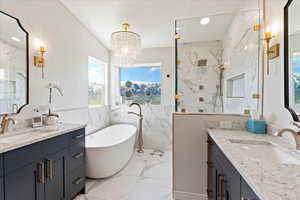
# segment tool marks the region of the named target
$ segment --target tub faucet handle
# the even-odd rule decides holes
[[[292,125],[299,129],[300,129],[300,124],[299,124],[296,122],[292,121],[291,124]]]

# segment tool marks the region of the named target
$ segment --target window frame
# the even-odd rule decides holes
[[[135,64],[128,66],[118,66],[118,74],[119,78],[118,83],[118,87],[117,96],[122,97],[121,94],[121,69],[126,68],[147,68],[145,67],[154,68],[159,68],[160,70],[160,88],[162,92],[162,63],[141,63],[139,64]],[[161,105],[162,103],[162,99],[160,99],[160,103],[158,104],[150,104],[153,105]],[[119,104],[122,105],[124,105],[124,103]],[[162,93],[160,96],[162,97]]]

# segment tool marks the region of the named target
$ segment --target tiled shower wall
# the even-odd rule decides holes
[[[260,24],[260,14],[258,9],[252,9],[254,10],[240,11],[233,14],[232,21],[222,40],[202,42],[179,43],[178,52],[180,62],[178,66],[178,85],[179,93],[182,97],[179,101],[179,110],[184,107],[187,112],[222,113],[221,105],[218,100],[219,96],[217,93],[217,85],[220,85],[219,81],[216,58],[212,56],[211,52],[215,53],[223,51],[223,63],[225,67],[223,85],[224,112],[232,114],[243,114],[245,109],[252,109],[257,110],[258,100],[253,98],[253,94],[258,94],[258,82],[259,72],[258,74],[260,59],[260,31],[254,31],[253,26]],[[227,93],[227,80],[245,74],[245,87],[242,89],[246,92],[243,98],[231,98]],[[200,56],[199,59],[207,59],[207,66],[199,67],[192,65],[190,59],[196,55]],[[184,21],[183,23],[193,23]]]
[[[225,71],[224,78],[224,103],[225,113],[234,113],[238,114],[243,113],[245,109],[253,110],[257,110],[258,104],[258,100],[251,97],[255,94],[258,94],[258,85],[260,58],[260,32],[253,29],[254,26],[260,24],[260,16],[258,10],[251,10],[249,11],[241,11],[236,14],[233,20],[226,37],[223,42],[224,50],[224,57],[227,59],[228,65]],[[244,98],[229,98],[227,92],[227,80],[239,76],[243,74],[245,75],[245,85],[244,92],[245,90]]]
[[[210,51],[216,51],[222,47],[221,41],[211,41],[209,42],[201,42],[182,44],[179,45],[179,53],[181,62],[178,66],[178,89],[179,93],[182,97],[179,102],[179,110],[185,108],[187,112],[214,112],[214,105],[213,101],[217,93],[218,75],[215,69],[216,62],[214,58],[210,53]],[[191,64],[187,54],[196,53],[201,56],[201,59],[207,59],[208,61],[207,66],[203,67],[197,67]]]

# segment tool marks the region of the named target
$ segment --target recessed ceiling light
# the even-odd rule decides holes
[[[179,31],[182,29],[180,27],[176,27],[176,30]]]
[[[209,17],[205,17],[200,20],[200,24],[204,25],[208,25],[206,24],[210,23],[211,19]]]
[[[14,37],[11,37],[12,40],[16,42],[21,42],[21,39],[18,38],[13,36]]]

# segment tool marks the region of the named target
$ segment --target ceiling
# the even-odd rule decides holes
[[[199,42],[210,41],[223,40],[227,34],[234,17],[234,13],[230,13],[226,14],[209,16],[210,20],[210,23],[206,25],[201,25],[200,22],[202,18],[200,17],[189,19],[181,20],[177,20],[177,31],[181,36],[180,43],[188,43]]]
[[[232,12],[240,8],[257,8],[258,0],[61,0],[64,5],[107,47],[110,48],[110,37],[111,33],[121,29],[121,24],[126,23],[131,24],[131,30],[138,33],[142,36],[142,48],[163,47],[173,46],[174,40],[175,20],[180,19],[210,15],[227,12]]]

